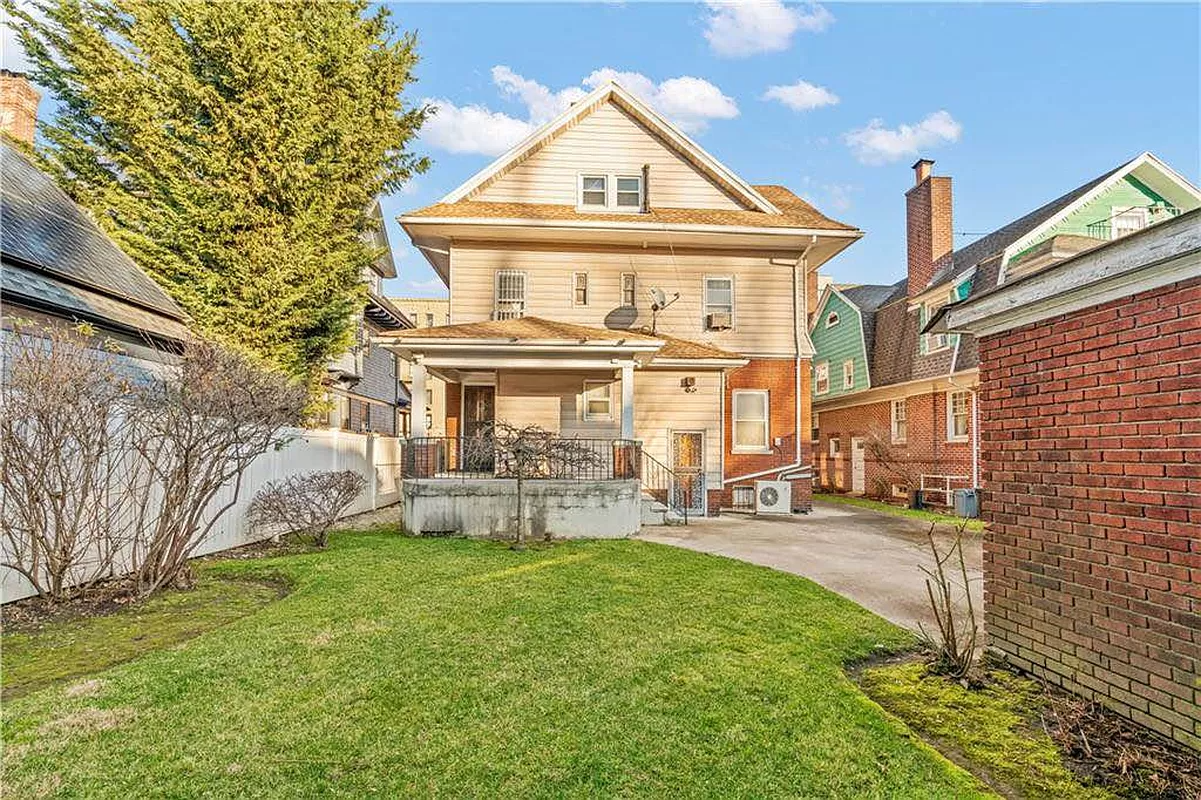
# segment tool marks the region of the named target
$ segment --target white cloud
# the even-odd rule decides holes
[[[953,118],[949,112],[941,110],[930,114],[915,125],[902,124],[896,129],[885,128],[881,119],[872,119],[865,127],[846,132],[843,139],[861,163],[872,165],[884,164],[909,156],[917,155],[921,150],[939,145],[958,141],[962,132],[962,125]]]
[[[615,80],[686,131],[695,133],[704,130],[711,120],[737,118],[739,111],[735,101],[710,82],[693,76],[680,76],[657,83],[641,73],[620,71],[607,67],[593,71],[576,86],[570,86],[556,91],[516,73],[507,66],[497,65],[491,71],[493,80],[503,96],[516,100],[524,107],[523,119],[479,105],[458,106],[448,99],[426,99],[439,110],[424,124],[421,133],[422,141],[429,146],[455,153],[476,153],[493,156],[503,153],[534,130],[607,81]]]
[[[775,100],[795,111],[806,111],[836,104],[840,102],[840,98],[832,92],[825,88],[808,82],[804,80],[798,80],[794,84],[784,85],[774,85],[768,88],[761,99],[768,100]]]
[[[801,197],[816,207],[828,206],[839,212],[849,210],[853,205],[853,195],[861,191],[860,187],[850,184],[834,184],[818,183],[808,176],[804,176],[801,182],[802,188]],[[822,199],[818,200],[813,190],[820,190]]]
[[[760,53],[784,51],[789,47],[793,37],[798,31],[822,32],[834,22],[834,17],[826,8],[816,3],[810,3],[803,8],[785,6],[780,0],[705,0],[711,12],[706,19],[705,37],[716,54],[725,57],[744,57]]]
[[[427,119],[421,129],[421,141],[427,145],[453,153],[475,153],[493,156],[501,154],[530,133],[534,126],[528,122],[516,119],[500,112],[493,112],[481,106],[471,105],[460,107],[446,99],[425,99],[426,103],[436,107],[437,111]]]

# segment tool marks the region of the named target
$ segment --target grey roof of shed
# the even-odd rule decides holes
[[[100,316],[112,311],[114,304],[126,304],[183,323],[185,314],[99,227],[52,179],[7,143],[0,143],[0,251],[7,262],[6,271],[14,264],[29,273],[41,273],[55,283],[83,289],[75,297],[75,307],[87,297],[106,296],[109,301],[91,310]],[[24,290],[34,291],[36,285],[45,290],[44,302],[51,303],[62,298],[61,292],[51,291],[46,280],[21,280]],[[5,280],[5,289],[15,291],[16,283]]]

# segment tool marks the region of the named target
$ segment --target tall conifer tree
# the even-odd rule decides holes
[[[304,0],[288,2],[198,2],[194,0],[40,0],[19,4],[3,0],[18,22],[18,32],[32,65],[32,77],[58,100],[55,116],[42,126],[41,159],[72,196],[92,212],[101,226],[188,312],[202,332],[249,351],[296,376],[315,380],[328,360],[350,346],[353,318],[364,300],[363,273],[378,255],[363,237],[373,224],[367,210],[376,195],[396,189],[429,164],[407,148],[428,113],[403,101],[417,58],[413,34],[397,34],[386,9],[371,11],[363,0]]]

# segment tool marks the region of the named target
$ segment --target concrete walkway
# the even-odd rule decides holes
[[[917,632],[919,620],[930,631],[933,620],[921,565],[934,565],[926,537],[928,523],[838,504],[818,503],[811,514],[779,518],[734,515],[690,521],[688,526],[642,528],[640,539],[718,554],[804,576],[900,625]],[[964,548],[972,596],[978,620],[982,614],[982,559],[981,534],[966,533]],[[953,527],[942,524],[936,538],[943,553],[953,540]]]

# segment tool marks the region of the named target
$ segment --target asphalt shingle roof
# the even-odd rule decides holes
[[[93,220],[44,173],[10,145],[0,142],[0,251],[6,260],[56,279],[57,283],[73,285],[87,290],[76,294],[75,303],[101,295],[118,302],[124,301],[180,322],[185,319],[183,312],[96,224]]]

